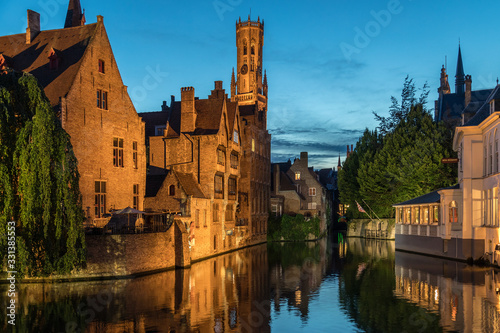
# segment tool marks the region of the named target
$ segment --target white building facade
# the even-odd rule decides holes
[[[492,253],[500,242],[499,197],[500,187],[499,146],[500,134],[500,86],[497,86],[477,113],[464,125],[456,127],[453,142],[453,149],[458,152],[458,185],[451,188],[442,189],[408,201],[394,205],[396,209],[396,249],[464,260],[470,258],[477,259],[487,253]],[[494,263],[494,255],[486,255]]]

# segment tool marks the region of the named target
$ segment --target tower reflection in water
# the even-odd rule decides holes
[[[21,306],[18,310],[15,332],[121,332],[139,333],[146,332],[229,332],[233,331],[256,332],[270,332],[269,317],[269,283],[267,255],[267,245],[261,245],[193,264],[190,269],[170,271],[133,279],[104,281],[50,284],[27,284],[19,285],[18,301]],[[4,319],[0,319],[0,331],[4,332],[10,329]],[[0,292],[4,293],[5,285],[0,285]]]

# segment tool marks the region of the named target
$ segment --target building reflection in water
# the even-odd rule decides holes
[[[440,325],[447,331],[472,332],[500,332],[500,322],[499,318],[500,304],[500,271],[490,268],[481,268],[468,266],[463,263],[428,257],[397,251],[395,261],[395,276],[396,280],[395,295],[416,304],[421,308],[440,314]]]
[[[327,252],[327,239],[323,239],[319,242],[301,243],[278,243],[270,244],[268,251],[269,255],[271,295],[273,303],[273,309],[275,313],[279,314],[282,309],[282,306],[286,305],[286,310],[291,310],[296,311],[305,324],[308,319],[311,300],[317,296],[317,292],[323,281],[328,269],[331,268],[331,257]]]
[[[19,305],[16,327],[17,332],[87,332],[91,333],[112,332],[128,332],[132,333],[153,332],[270,332],[270,312],[267,246],[263,245],[246,249],[193,264],[190,269],[170,271],[134,279],[124,280],[55,284],[27,284],[19,286]],[[6,323],[0,320],[0,331],[6,331]],[[0,286],[0,292],[4,292],[4,286]]]

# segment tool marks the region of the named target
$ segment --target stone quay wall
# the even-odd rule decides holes
[[[347,235],[349,237],[369,238],[380,239],[395,239],[395,232],[394,219],[383,219],[379,220],[361,219],[354,219],[348,222]]]

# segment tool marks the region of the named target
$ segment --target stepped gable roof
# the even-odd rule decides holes
[[[455,185],[450,187],[442,188],[437,190],[409,200],[396,204],[393,205],[393,207],[402,206],[418,205],[423,204],[439,203],[440,201],[440,196],[438,192],[438,191],[442,190],[451,189],[458,189],[460,188],[459,183]]]
[[[180,184],[184,190],[186,194],[186,195],[195,197],[196,198],[206,198],[201,189],[199,185],[194,178],[195,177],[191,174],[182,173],[178,172],[175,172]]]
[[[160,175],[147,175],[146,178],[146,190],[145,197],[155,197],[160,189],[167,175],[168,174],[162,174]]]
[[[30,44],[26,44],[26,33],[0,37],[0,53],[10,58],[9,64],[13,70],[28,72],[35,76],[43,88],[53,107],[59,104],[59,97],[63,97],[67,95],[73,83],[78,72],[85,52],[97,29],[98,23],[63,29],[41,31],[33,40]],[[49,56],[51,49],[57,50],[57,54],[61,57],[59,68],[54,70],[50,69],[50,65]]]
[[[464,126],[477,126],[487,118],[490,114],[490,107],[489,103],[493,100],[496,99],[500,99],[500,85],[497,85],[497,87],[491,90],[490,94],[482,104],[482,105],[476,113]]]

